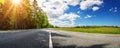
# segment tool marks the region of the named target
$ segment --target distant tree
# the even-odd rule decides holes
[[[36,0],[34,0],[32,6],[33,4],[33,18],[35,19],[33,19],[35,23],[36,28],[44,28],[49,27],[50,23],[49,25],[48,19],[46,14],[38,5]]]

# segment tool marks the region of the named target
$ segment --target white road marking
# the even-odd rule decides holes
[[[49,48],[53,48],[52,40],[51,36],[51,32],[49,30]]]

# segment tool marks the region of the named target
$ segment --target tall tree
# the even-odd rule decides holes
[[[34,27],[33,23],[34,24],[32,21],[32,12],[30,2],[29,0],[21,0],[21,3],[19,7],[18,16],[17,14],[18,18],[17,17],[18,21],[18,23],[21,30],[21,28],[26,29],[33,28]]]
[[[0,3],[0,29],[3,29],[3,5],[4,4]]]
[[[8,28],[9,27],[12,29],[23,29],[32,28],[33,27],[32,22],[31,18],[32,20],[31,14],[31,10],[30,1],[28,0],[20,0],[20,3],[17,5],[13,3],[13,0],[6,0],[4,6],[4,10],[5,16],[4,17],[9,19],[10,20],[6,22],[10,25],[6,27]]]
[[[14,1],[16,0],[5,0],[5,3],[4,4],[0,4],[0,29],[24,29],[39,28],[44,28],[50,26],[49,22],[48,21],[47,15],[46,14],[38,5],[36,0],[34,0],[33,4],[31,5],[30,6],[30,1],[28,0],[18,0],[21,1],[17,4],[16,5]]]
[[[10,16],[11,17],[13,13],[12,14],[13,10],[12,8],[13,8],[11,1],[12,0],[5,0],[5,3],[3,5],[3,11],[4,15],[3,18],[4,22],[2,22],[3,26],[3,29],[10,29],[10,22],[9,24],[10,20]]]
[[[34,0],[33,3],[33,16],[36,27],[37,28],[44,28],[49,26],[50,25],[48,21],[47,15],[46,14],[38,5],[36,0]]]
[[[41,28],[41,21],[40,20],[41,18],[38,12],[39,12],[39,8],[36,0],[34,0],[32,6],[33,16],[33,20],[35,24],[36,28]]]

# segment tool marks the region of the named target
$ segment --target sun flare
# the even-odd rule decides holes
[[[12,1],[14,5],[18,5],[20,2],[20,0],[12,0]]]

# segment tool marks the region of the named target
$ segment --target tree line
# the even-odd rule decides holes
[[[48,22],[48,18],[46,14],[38,5],[36,0],[33,1],[31,5],[29,0],[20,0],[21,2],[17,5],[13,4],[12,1],[13,0],[5,0],[5,2],[4,3],[0,3],[0,30],[16,29],[32,29],[41,28],[45,28],[52,27],[52,25]]]
[[[101,28],[105,27],[112,28],[120,28],[119,26],[77,26],[73,28]]]

